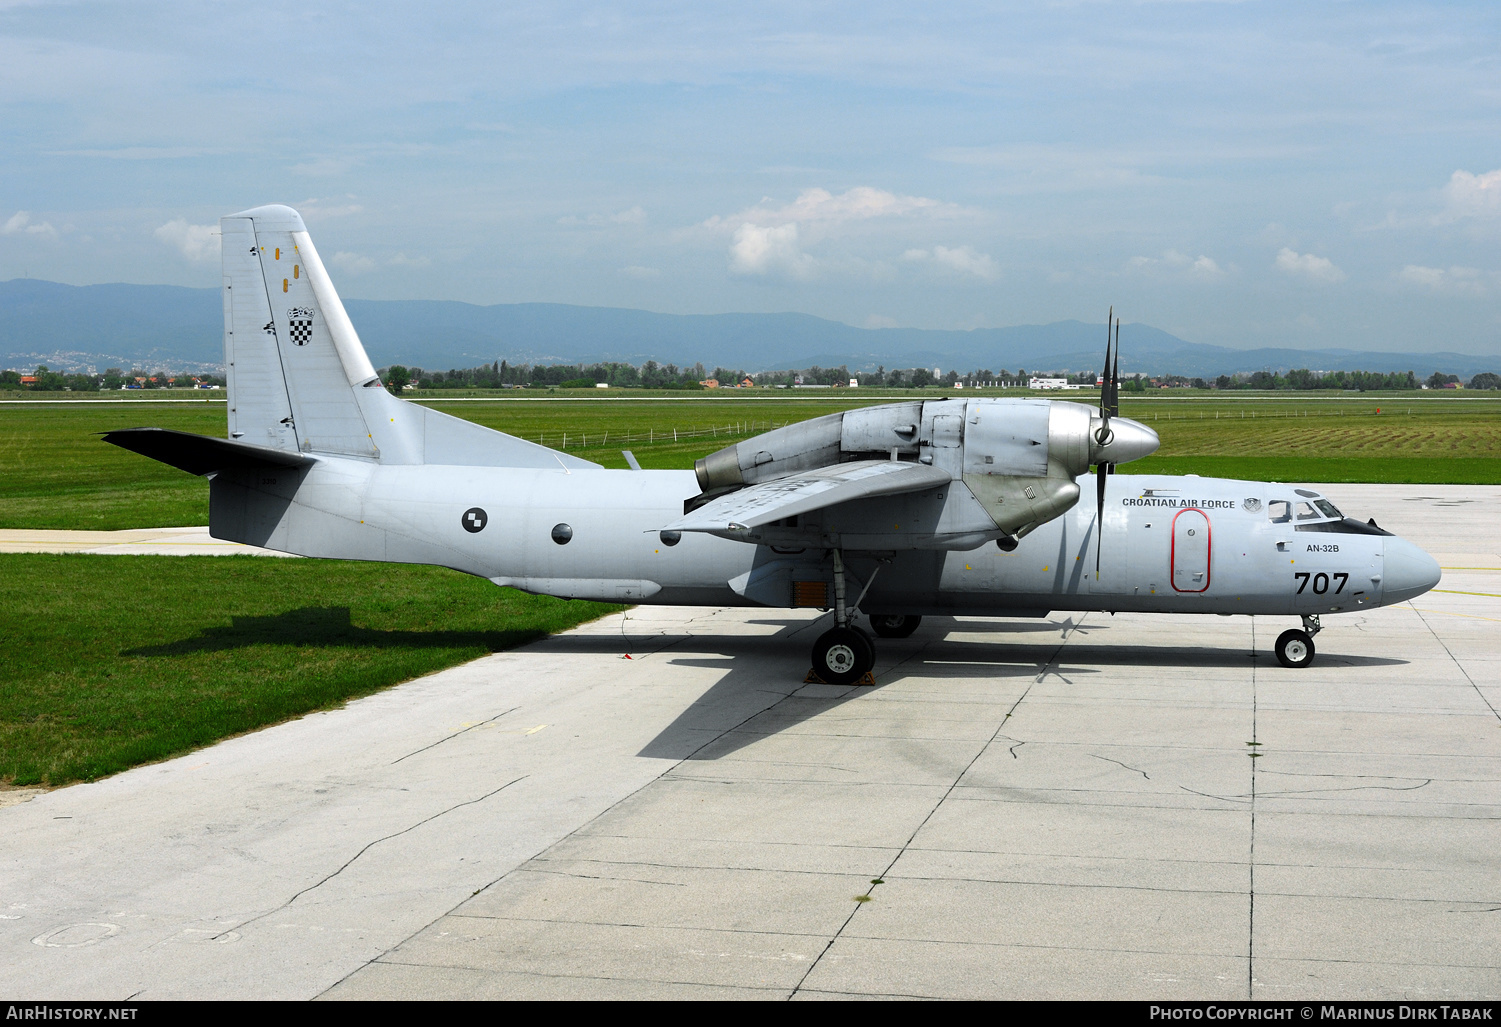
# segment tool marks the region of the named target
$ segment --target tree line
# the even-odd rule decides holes
[[[24,389],[39,392],[84,391],[108,391],[126,388],[152,389],[169,388],[189,388],[205,385],[225,386],[227,380],[221,375],[197,375],[175,374],[160,370],[153,372],[137,369],[127,372],[119,368],[109,368],[103,373],[64,373],[52,371],[45,365],[40,365],[30,374],[10,370],[0,371],[0,389]]]

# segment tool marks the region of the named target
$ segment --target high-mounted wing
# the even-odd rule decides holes
[[[777,521],[855,500],[923,490],[948,484],[952,479],[950,472],[925,464],[887,460],[868,460],[837,464],[793,474],[748,487],[710,501],[667,526],[664,530],[706,532],[731,536]]]

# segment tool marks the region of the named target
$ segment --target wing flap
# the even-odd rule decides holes
[[[953,477],[946,471],[929,465],[886,460],[872,460],[837,464],[791,475],[750,486],[714,500],[690,512],[662,530],[721,533],[742,531],[797,515],[860,499],[922,490],[947,484]]]

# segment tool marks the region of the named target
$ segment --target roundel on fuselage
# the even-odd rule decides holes
[[[475,507],[465,511],[461,518],[461,524],[465,530],[471,533],[478,533],[486,526],[488,519],[486,512],[481,508]]]

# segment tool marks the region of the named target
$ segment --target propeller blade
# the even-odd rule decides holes
[[[1109,377],[1110,397],[1110,407],[1109,412],[1111,416],[1119,416],[1119,354],[1120,350],[1119,339],[1119,320],[1117,319],[1115,325],[1114,363]]]
[[[1111,305],[1107,317],[1107,346],[1101,376],[1101,401],[1100,406],[1101,418],[1108,427],[1108,403],[1111,357],[1111,327],[1113,320],[1113,305]]]

